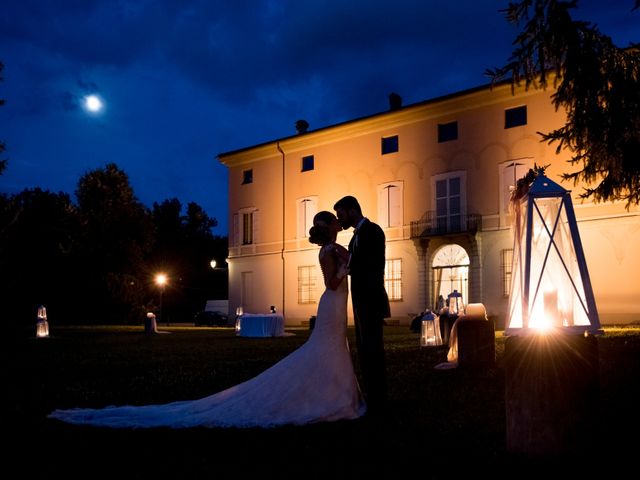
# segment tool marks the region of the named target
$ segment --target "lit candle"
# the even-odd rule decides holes
[[[558,307],[558,291],[554,289],[544,292],[544,301],[545,323],[548,325],[556,325],[560,319]]]

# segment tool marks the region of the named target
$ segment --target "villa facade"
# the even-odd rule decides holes
[[[440,294],[445,298],[453,291],[461,292],[463,304],[482,302],[499,327],[503,326],[508,309],[513,245],[509,207],[510,188],[535,164],[547,167],[545,175],[571,191],[600,319],[603,324],[640,321],[640,281],[635,273],[640,269],[640,249],[635,248],[635,236],[640,234],[640,208],[626,209],[624,202],[595,203],[577,198],[583,188],[561,181],[561,174],[570,171],[569,152],[556,153],[556,145],[542,143],[537,132],[547,132],[564,124],[565,116],[551,104],[552,91],[514,89],[507,83],[491,86],[487,85],[403,107],[398,96],[391,94],[388,111],[308,132],[306,122],[298,121],[296,135],[222,154],[217,157],[229,170],[229,312],[262,313],[274,304],[288,326],[305,324],[315,312],[324,287],[318,261],[318,246],[308,243],[308,233],[315,212],[332,209],[335,202],[346,194],[359,199],[365,216],[382,226],[386,236],[386,284],[391,303],[391,323],[408,324],[417,313],[437,306]],[[337,241],[347,247],[352,230],[341,232]]]

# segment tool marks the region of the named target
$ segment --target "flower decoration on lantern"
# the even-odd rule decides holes
[[[535,166],[518,184],[512,195],[514,243],[511,290],[506,335],[518,335],[552,329],[578,333],[601,333],[599,318],[571,198],[570,192],[548,178],[545,174],[545,168]]]

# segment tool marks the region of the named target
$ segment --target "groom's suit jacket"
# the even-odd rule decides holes
[[[349,250],[351,257],[349,267],[351,278],[351,291],[353,307],[360,318],[374,317],[383,318],[390,317],[390,310],[388,298],[384,285],[385,255],[385,236],[383,231],[377,224],[365,219],[362,225],[355,232],[349,244]]]

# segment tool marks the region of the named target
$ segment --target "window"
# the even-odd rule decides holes
[[[451,122],[443,124],[438,124],[438,143],[441,143],[458,139],[458,121],[453,121],[455,122]]]
[[[382,138],[382,145],[381,143],[382,155],[391,153],[398,152],[399,148],[398,136],[396,134],[395,136],[385,137]]]
[[[243,171],[243,179],[242,184],[249,184],[253,182],[253,173],[252,169],[248,169]]]
[[[242,214],[243,226],[242,243],[243,245],[252,244],[253,242],[253,212],[251,212]]]
[[[318,196],[310,196],[297,200],[297,238],[303,238],[307,237],[310,229],[313,224],[313,219],[318,210]]]
[[[298,266],[298,304],[306,304],[315,303],[316,266]]]
[[[390,182],[384,184],[378,185],[377,189],[378,203],[378,223],[384,228],[402,226],[403,210],[403,182]]]
[[[505,110],[505,129],[521,126],[527,124],[527,109],[526,105]]]
[[[254,290],[253,273],[252,271],[241,272],[241,276],[240,305],[243,307],[244,311],[253,311],[253,294],[252,296]]]
[[[509,297],[510,293],[512,276],[513,252],[513,249],[502,249],[501,252],[501,263],[502,283],[502,287],[503,297]]]
[[[252,207],[242,209],[233,215],[233,234],[230,239],[231,245],[235,246],[248,245],[255,243],[258,237],[257,234],[258,227],[259,211]]]
[[[313,155],[310,155],[302,157],[302,161],[301,170],[302,172],[314,170],[314,157]]]
[[[436,228],[438,233],[459,232],[464,225],[464,218],[466,207],[466,173],[461,171],[440,175],[434,176],[432,182],[432,187],[434,192],[435,216]]]
[[[449,243],[436,249],[431,263],[433,278],[433,295],[434,307],[437,311],[442,307],[438,305],[456,290],[462,295],[461,300],[463,303],[468,301],[469,274],[470,262],[469,256],[466,250],[461,246],[455,243]]]
[[[385,287],[390,301],[402,301],[402,259],[398,258],[399,259],[387,259],[385,263]]]

